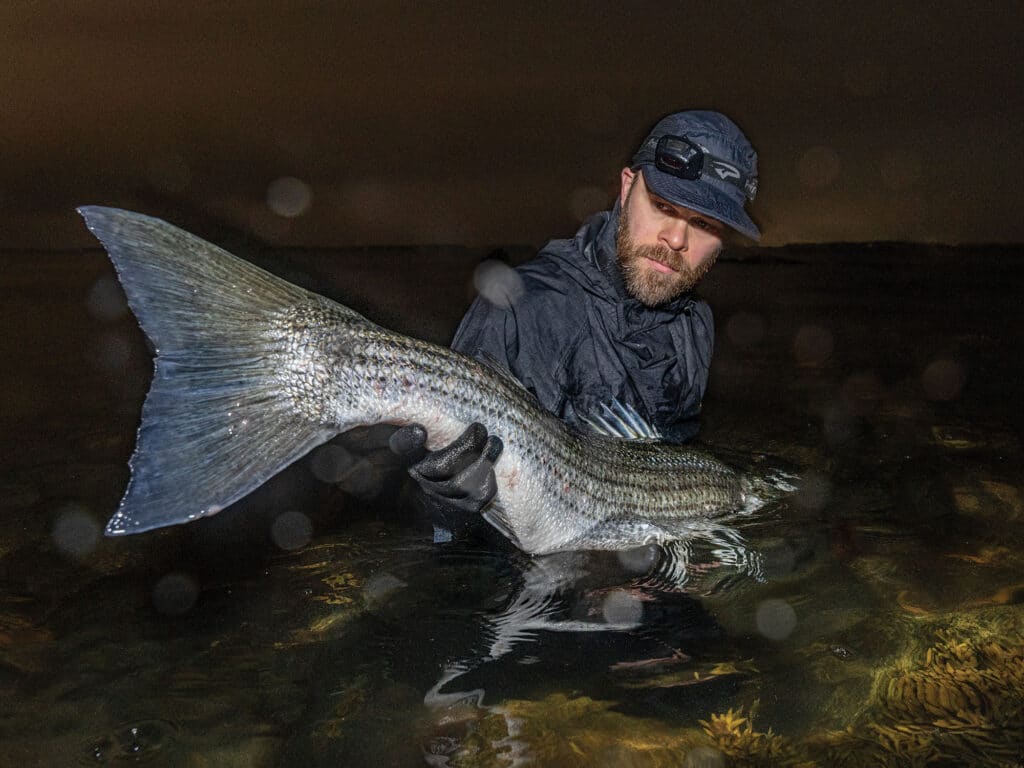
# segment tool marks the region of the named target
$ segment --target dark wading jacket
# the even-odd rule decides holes
[[[573,239],[551,240],[534,260],[517,268],[522,290],[512,289],[507,307],[498,306],[478,295],[457,330],[451,347],[481,360],[491,359],[507,367],[546,408],[569,423],[586,429],[580,417],[601,413],[600,406],[614,398],[629,405],[660,430],[665,439],[682,443],[697,434],[699,410],[706,387],[714,337],[712,312],[706,302],[689,293],[661,307],[649,308],[627,294],[615,259],[619,204],[611,211],[595,215],[582,226]]]

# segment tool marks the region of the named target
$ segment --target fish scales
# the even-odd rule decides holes
[[[433,448],[451,441],[471,422],[481,422],[505,444],[495,468],[498,492],[483,516],[523,550],[535,554],[574,549],[619,549],[677,538],[690,521],[719,518],[750,503],[747,479],[706,452],[649,440],[631,440],[577,431],[546,411],[512,375],[454,351],[384,329],[346,307],[292,285],[165,222],[126,211],[91,207],[81,209],[88,225],[109,251],[134,312],[157,350],[156,373],[144,410],[128,490],[107,530],[109,534],[131,533],[211,515],[248,493],[279,470],[334,435],[360,425],[423,423]],[[179,467],[172,458],[176,450],[198,465]],[[160,445],[163,438],[196,445]]]
[[[504,440],[505,448],[497,467],[498,501],[520,546],[535,553],[567,547],[603,548],[623,545],[612,529],[615,522],[660,521],[725,512],[743,503],[739,477],[722,464],[694,451],[578,433],[539,407],[531,395],[516,382],[485,365],[450,350],[395,334],[361,319],[323,311],[317,324],[304,332],[327,343],[322,358],[333,361],[334,399],[322,416],[340,428],[362,419],[367,423],[424,423],[434,445],[445,444],[470,422],[479,421]],[[521,492],[515,479],[522,474],[537,480]],[[539,526],[536,520],[552,520],[549,525]]]

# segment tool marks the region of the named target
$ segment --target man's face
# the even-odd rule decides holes
[[[721,248],[725,225],[705,215],[663,199],[648,189],[641,173],[626,168],[622,170],[621,211],[617,236],[617,257],[628,294],[650,307],[666,303],[692,289],[712,266]]]

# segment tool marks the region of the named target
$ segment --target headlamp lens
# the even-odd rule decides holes
[[[695,144],[684,137],[666,135],[661,137],[658,141],[655,152],[655,165],[661,171],[685,180],[695,180],[699,178],[703,169],[704,159],[704,152]]]

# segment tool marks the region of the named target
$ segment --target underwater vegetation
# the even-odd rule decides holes
[[[910,640],[902,653],[875,674],[870,701],[856,724],[817,742],[825,749],[825,764],[839,766],[879,765],[884,766],[1017,766],[1024,760],[1024,622],[1019,610],[999,608],[971,614],[953,614],[930,623]]]
[[[457,745],[436,738],[427,751],[437,758],[433,764],[462,768],[517,765],[553,765],[580,768],[595,766],[643,766],[647,768],[729,768],[733,766],[778,766],[784,768],[810,768],[815,765],[792,741],[770,730],[760,731],[754,727],[756,704],[745,716],[742,710],[730,710],[699,722],[700,727],[675,727],[662,721],[631,716],[615,711],[613,702],[595,700],[585,696],[571,697],[558,693],[539,701],[511,701],[495,708],[475,724],[469,737]],[[453,747],[446,755],[444,746]]]
[[[742,712],[730,710],[723,714],[712,715],[708,721],[700,720],[704,733],[713,743],[713,750],[694,750],[702,757],[697,760],[692,752],[684,765],[700,766],[707,765],[768,767],[773,766],[784,766],[788,768],[810,768],[815,765],[803,752],[788,739],[773,732],[771,728],[764,732],[756,731],[753,723],[755,706],[747,717],[741,717]],[[720,757],[717,761],[712,756],[715,751]]]
[[[555,693],[537,701],[511,700],[461,722],[469,731],[457,737],[435,735],[425,749],[434,764],[459,768],[527,764],[569,766],[613,765],[696,768],[727,768],[745,766],[782,766],[792,768],[874,766],[986,766],[1008,768],[1024,764],[1024,619],[1016,609],[1002,607],[912,621],[903,637],[906,646],[875,670],[868,698],[859,702],[847,729],[796,734],[779,734],[763,724],[758,703],[711,714],[688,726],[616,712],[614,702]]]

